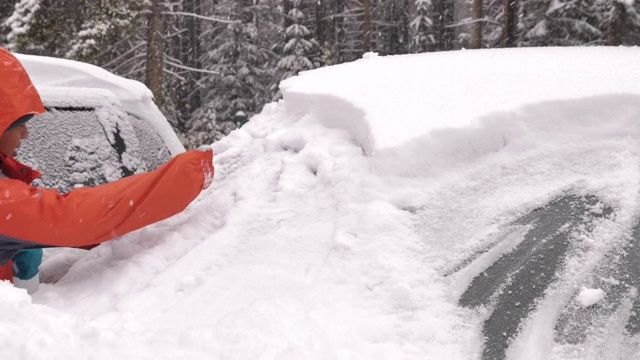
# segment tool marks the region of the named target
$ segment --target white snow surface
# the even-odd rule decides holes
[[[156,131],[174,155],[185,150],[164,116],[153,102],[153,96],[150,90],[142,83],[115,75],[99,67],[89,64],[66,59],[20,54],[15,55],[26,69],[31,79],[47,105],[62,106],[86,106],[100,103],[100,101],[119,102],[127,112],[147,121]]]
[[[281,86],[287,104],[291,110],[303,113],[311,111],[322,115],[322,123],[331,127],[348,127],[368,153],[404,146],[408,140],[426,136],[438,129],[465,128],[477,126],[480,120],[497,112],[513,111],[525,105],[558,100],[571,100],[610,94],[640,94],[640,84],[635,76],[617,77],[617,70],[637,75],[640,65],[627,54],[637,53],[635,49],[621,48],[595,54],[591,48],[573,48],[571,52],[564,52],[554,48],[538,48],[535,52],[510,49],[499,51],[457,51],[455,57],[446,52],[402,56],[400,61],[397,56],[379,57],[366,54],[363,59],[347,64],[310,71],[284,81]],[[327,108],[326,103],[333,100],[333,106]]]
[[[457,300],[474,275],[498,256],[490,251],[462,271],[451,273],[467,256],[495,241],[507,223],[564,192],[596,195],[616,210],[615,220],[603,219],[593,231],[575,235],[575,247],[582,249],[581,258],[562,267],[565,274],[530,318],[508,353],[509,359],[574,359],[581,353],[553,341],[553,325],[561,310],[552,299],[571,299],[588,281],[585,275],[626,232],[638,212],[640,177],[640,114],[639,49],[607,48],[553,48],[473,51],[387,57],[374,56],[352,63],[308,72],[282,83],[284,100],[267,106],[247,124],[214,145],[216,172],[214,182],[185,212],[165,221],[104,244],[90,251],[48,250],[41,277],[49,282],[31,297],[7,284],[0,284],[0,328],[3,358],[28,359],[451,359],[479,359],[483,311],[458,307]]]

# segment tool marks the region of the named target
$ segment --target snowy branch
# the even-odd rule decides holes
[[[235,20],[230,20],[213,17],[209,17],[192,13],[182,12],[163,12],[164,15],[190,16],[196,18],[205,20],[215,22],[230,24],[235,23],[239,23],[239,21]]]
[[[173,62],[165,61],[166,64],[171,66],[185,70],[196,72],[211,74],[215,75],[219,75],[220,73],[215,71],[204,69],[200,69],[194,68]]]
[[[495,25],[502,25],[502,23],[501,22],[490,19],[485,18],[481,19],[471,20],[468,18],[466,18],[457,23],[446,25],[444,26],[447,28],[455,28],[457,27],[470,25],[476,23],[487,23]]]
[[[144,71],[144,61],[140,61],[142,62],[138,62],[129,72],[122,74],[121,75],[121,76],[129,78],[133,78],[135,77],[131,75],[135,74],[140,73]]]
[[[163,71],[163,72],[173,76],[180,80],[180,81],[184,81],[187,79],[180,75],[168,69],[164,68]]]
[[[141,47],[146,45],[148,43],[144,42],[137,45],[128,50],[122,54],[113,59],[107,63],[102,65],[102,67],[107,68],[108,68],[113,64],[119,61],[123,58],[129,57],[129,53],[130,54]]]
[[[137,62],[135,66],[132,67],[141,66],[144,68],[145,61],[146,57],[146,53],[142,53],[137,55],[122,62],[115,67],[110,69],[111,71],[115,72],[119,69],[130,63],[134,60],[138,59],[142,59],[143,60]]]

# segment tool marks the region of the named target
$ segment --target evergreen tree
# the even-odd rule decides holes
[[[419,53],[426,52],[433,48],[435,40],[431,32],[431,29],[433,22],[429,16],[432,6],[431,0],[415,0],[415,4],[416,12],[410,25],[412,32],[412,42],[411,46],[412,52]]]
[[[405,54],[409,53],[413,39],[410,35],[409,0],[385,0],[377,4],[374,14],[375,33],[377,38],[375,51],[385,55]]]
[[[522,10],[521,31],[519,35],[519,46],[538,46],[539,42],[545,37],[548,31],[547,26],[547,10],[549,10],[550,2],[549,0],[527,0],[522,2]]]
[[[437,51],[451,50],[455,48],[456,44],[455,37],[455,32],[453,27],[454,21],[454,2],[451,0],[433,0],[433,13],[432,18],[433,20],[432,33],[434,40],[434,50]]]
[[[335,15],[339,27],[337,49],[339,54],[340,62],[346,62],[355,60],[360,58],[367,50],[366,42],[367,28],[366,19],[371,15],[367,15],[367,9],[362,3],[357,0],[347,0],[339,1],[337,3],[340,12]]]
[[[605,33],[605,40],[607,45],[617,46],[620,45],[636,45],[640,44],[640,35],[637,34],[640,29],[640,17],[639,12],[640,8],[635,1],[605,0],[598,0],[596,3],[596,9],[598,10],[600,27]]]
[[[15,7],[15,3],[10,1],[0,2],[0,44],[6,44],[7,40],[6,39],[6,35],[9,31],[9,29],[6,25],[6,21],[9,17],[14,11]]]
[[[5,21],[5,25],[10,29],[6,37],[7,47],[13,51],[33,54],[63,57],[69,49],[70,35],[80,30],[80,25],[86,9],[84,1],[80,0],[80,4],[71,1],[37,0],[21,0],[16,2],[13,14]]]
[[[311,58],[317,51],[318,44],[316,40],[310,37],[310,31],[304,26],[303,21],[305,17],[300,8],[301,0],[292,0],[292,7],[287,16],[292,24],[285,29],[286,41],[282,48],[284,57],[278,62],[277,66],[281,72],[281,79],[285,79],[291,76],[295,75],[301,71],[313,69],[314,65]]]
[[[556,0],[552,1],[546,1],[547,8],[542,19],[535,23],[534,27],[527,31],[526,35],[527,39],[527,44],[535,46],[570,46],[592,44],[604,44],[605,32],[599,28],[600,22],[596,4],[598,3],[593,0]]]
[[[69,42],[70,48],[65,57],[95,64],[104,64],[111,60],[115,55],[128,51],[131,44],[126,41],[136,34],[138,29],[144,24],[143,13],[144,7],[142,1],[113,0],[108,2],[98,1],[92,3],[87,10],[86,17],[82,19],[80,29]]]
[[[319,66],[336,64],[348,61],[349,55],[345,53],[346,46],[343,45],[346,43],[346,25],[351,21],[345,21],[348,17],[346,10],[348,7],[348,0],[323,0],[316,2],[321,9],[316,15],[316,21],[317,25],[316,34],[316,38],[319,43],[319,53],[320,57],[319,62]]]
[[[200,39],[205,20],[200,17],[204,14],[202,5],[200,0],[184,0],[180,3],[174,3],[173,13],[178,14],[169,21],[169,32],[175,34],[170,39],[165,66],[169,67],[175,75],[166,80],[164,90],[167,95],[167,110],[172,111],[172,116],[175,120],[175,129],[180,133],[185,133],[187,125],[194,113],[201,105],[203,87],[199,83],[208,73],[201,71],[202,66],[200,60],[202,49]]]
[[[213,142],[226,134],[235,127],[232,122],[234,115],[240,110],[251,116],[260,110],[270,95],[269,91],[273,73],[267,70],[274,55],[262,46],[259,30],[263,28],[256,13],[261,6],[244,0],[225,0],[214,8],[217,18],[226,19],[226,23],[212,24],[204,34],[204,42],[210,46],[203,54],[201,61],[211,73],[205,80],[205,86],[208,90],[203,97],[202,105],[196,112],[187,126],[187,133],[184,138],[190,146]]]

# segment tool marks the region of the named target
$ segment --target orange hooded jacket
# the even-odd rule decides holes
[[[22,181],[6,177],[8,169],[0,173],[0,266],[10,269],[10,259],[19,249],[43,247],[79,247],[97,244],[167,218],[185,209],[211,181],[213,176],[212,151],[193,150],[179,155],[154,171],[125,178],[101,186],[77,188],[65,194],[49,189],[34,187]],[[42,101],[24,69],[17,59],[5,49],[0,48],[0,134],[4,133],[14,121],[27,114],[36,114],[44,112]],[[0,158],[0,170],[9,163],[21,165],[4,153]]]

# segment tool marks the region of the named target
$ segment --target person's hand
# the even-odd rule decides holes
[[[213,151],[210,145],[205,145],[198,148],[197,150],[207,154],[201,162],[201,167],[204,175],[204,179],[203,190],[209,187],[213,181],[215,170],[214,172],[213,159]]]

